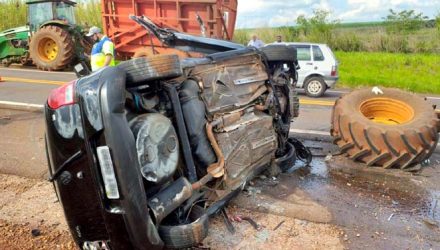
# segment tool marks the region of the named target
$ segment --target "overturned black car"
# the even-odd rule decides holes
[[[209,217],[217,213],[257,174],[270,167],[288,168],[295,163],[296,155],[288,135],[291,120],[298,115],[299,105],[294,86],[296,79],[296,49],[289,47],[269,46],[259,50],[228,42],[191,36],[159,28],[145,18],[132,17],[166,44],[184,50],[205,53],[205,58],[191,58],[180,60],[176,55],[159,55],[147,58],[137,58],[122,63],[116,67],[109,67],[60,87],[52,92],[45,107],[47,149],[50,174],[74,239],[81,249],[143,249],[191,247],[204,239],[208,233]]]

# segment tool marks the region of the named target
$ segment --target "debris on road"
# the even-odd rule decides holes
[[[394,213],[393,213],[388,217],[387,221],[390,221],[394,215]]]
[[[273,230],[274,231],[275,231],[282,226],[282,225],[285,221],[284,220],[280,222]]]
[[[259,231],[263,228],[255,222],[252,218],[245,216],[237,215],[230,217],[230,221],[237,222],[242,222],[243,220],[249,222],[254,229],[258,231]]]
[[[38,229],[32,229],[31,232],[32,236],[37,237],[41,235],[41,231]]]

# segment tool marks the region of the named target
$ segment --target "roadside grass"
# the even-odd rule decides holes
[[[2,0],[4,1],[0,1],[0,18],[1,16],[2,20],[0,23],[0,32],[4,31],[4,30],[21,26],[25,26],[26,24],[26,5],[24,1],[20,0]]]
[[[0,23],[0,32],[8,29],[26,25],[27,19],[27,7],[24,0],[0,0],[0,17],[2,17],[2,21]],[[77,23],[86,27],[95,26],[102,27],[101,15],[101,11],[100,0],[78,0],[75,9],[75,14]]]
[[[100,0],[83,0],[81,1],[77,1],[76,0],[77,4],[75,8],[75,12],[76,20],[77,24],[84,26],[86,28],[93,26],[97,26],[102,28],[101,9]]]
[[[355,88],[363,86],[377,86],[394,87],[415,92],[422,93],[440,94],[440,56],[433,54],[404,54],[373,52],[339,52],[334,52],[339,62],[340,62],[339,69],[340,80],[338,84],[339,87],[346,87]]]

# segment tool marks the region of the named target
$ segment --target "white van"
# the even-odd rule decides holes
[[[332,51],[326,44],[304,43],[293,43],[288,42],[284,43],[273,43],[277,45],[292,46],[297,48],[297,53],[298,63],[300,67],[298,71],[298,77],[297,88],[304,88],[306,94],[311,97],[319,97],[323,95],[328,88],[333,88],[339,78],[338,73],[338,62]]]

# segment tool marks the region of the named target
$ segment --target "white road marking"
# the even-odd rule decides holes
[[[295,129],[290,129],[290,132],[293,133],[307,134],[316,135],[330,136],[330,133],[326,131],[309,130]]]
[[[0,108],[5,109],[10,109],[28,111],[32,111],[43,112],[44,108],[44,105],[38,104],[26,103],[18,102],[4,101],[0,101]]]

